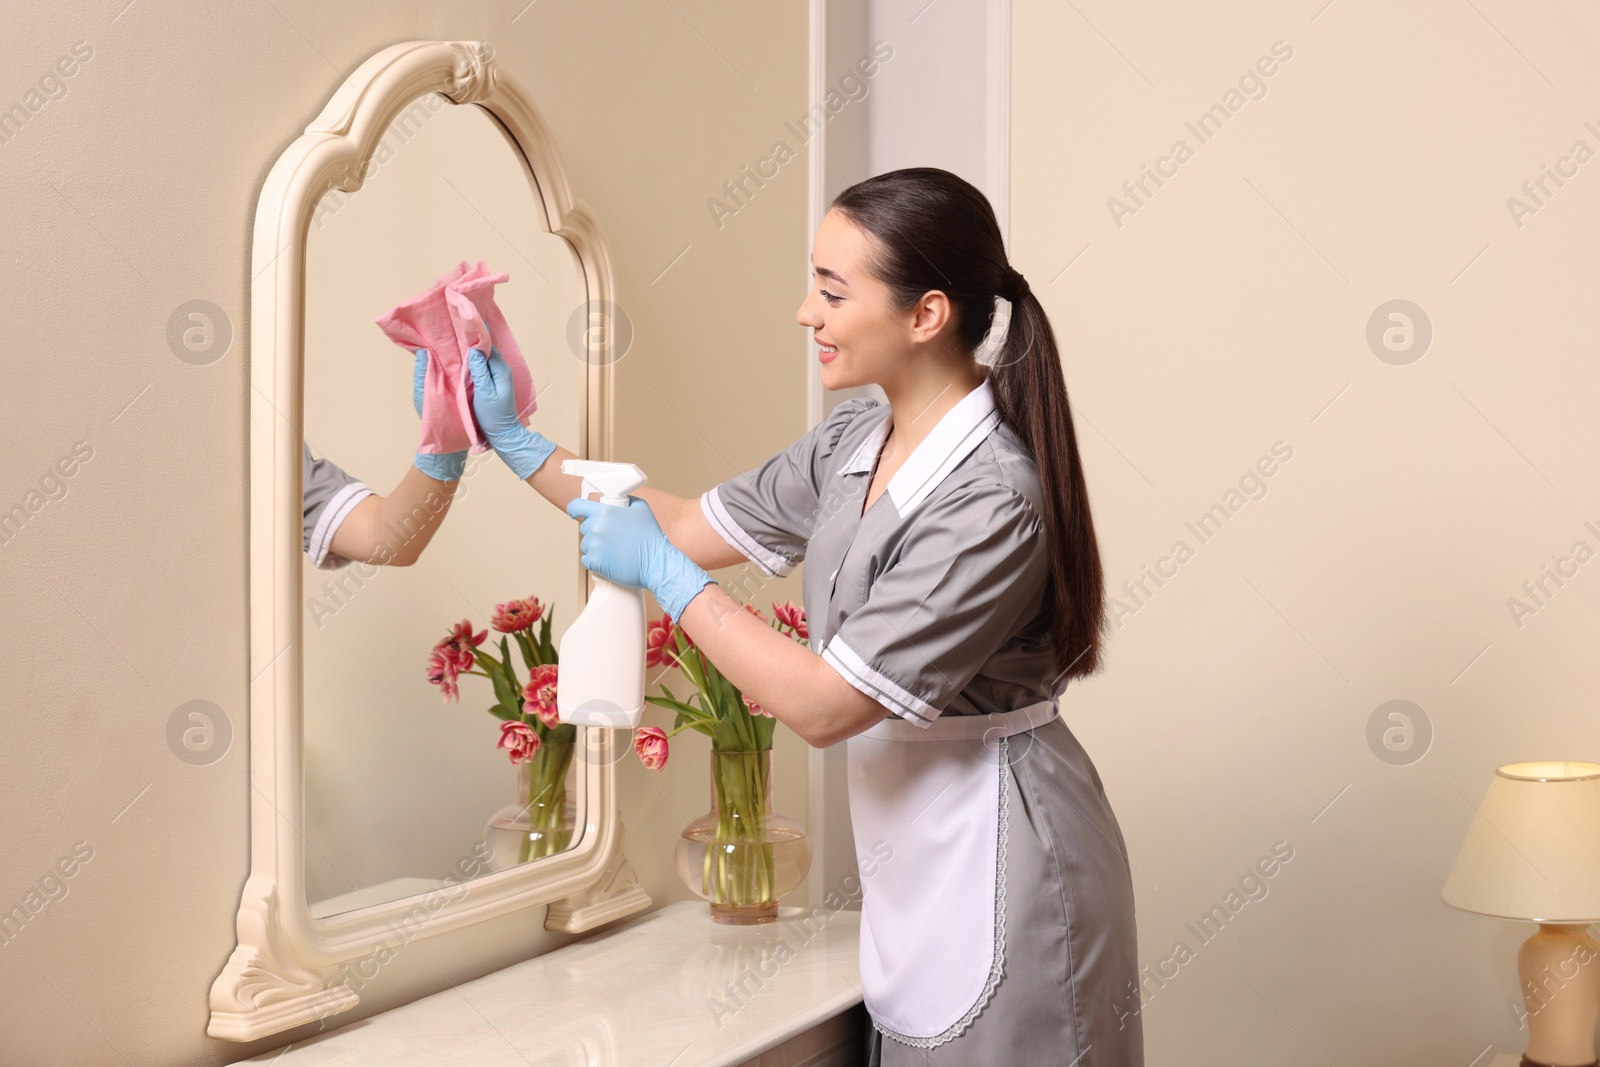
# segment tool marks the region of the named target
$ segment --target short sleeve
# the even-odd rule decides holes
[[[836,464],[835,451],[846,428],[862,412],[878,405],[876,399],[859,397],[840,402],[825,418],[793,444],[758,467],[719,484],[700,496],[701,509],[711,526],[723,539],[762,569],[766,575],[780,577],[789,574],[804,557],[816,520],[822,486]]]
[[[315,566],[321,569],[336,569],[349,564],[351,560],[331,552],[329,548],[334,533],[358,502],[374,492],[369,486],[350,475],[328,459],[313,459],[308,445],[303,443],[303,548]]]
[[[851,684],[908,722],[928,727],[1005,644],[1031,622],[1042,605],[1050,564],[1046,534],[1034,506],[1013,488],[997,484],[932,500],[922,506],[894,561],[874,580],[863,604],[844,619],[821,654]]]

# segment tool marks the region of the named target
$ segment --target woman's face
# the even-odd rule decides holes
[[[872,239],[837,210],[827,212],[814,237],[812,285],[797,313],[797,322],[811,329],[819,347],[821,384],[827,389],[842,389],[874,383],[882,385],[895,378],[906,365],[914,340],[923,339],[928,319],[916,306],[904,314],[893,311],[889,287],[868,272],[866,262]]]

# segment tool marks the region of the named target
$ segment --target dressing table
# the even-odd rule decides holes
[[[859,911],[782,907],[775,923],[746,927],[715,925],[704,902],[681,901],[624,921],[580,941],[447,990],[299,1043],[236,1062],[263,1067],[302,1067],[337,1064],[341,1067],[522,1067],[546,1065],[696,1067],[844,1067],[862,1062],[869,1020],[861,1003],[858,963]]]

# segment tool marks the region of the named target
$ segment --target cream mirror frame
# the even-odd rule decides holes
[[[301,557],[302,425],[307,240],[316,205],[329,190],[359,191],[382,136],[401,112],[427,93],[438,92],[458,106],[483,106],[518,147],[550,232],[569,241],[582,270],[589,308],[609,307],[613,275],[601,231],[584,205],[573,198],[557,147],[522,86],[496,63],[485,42],[414,41],[388,47],[368,59],[344,82],[318,117],[273,165],[260,193],[254,222],[251,295],[250,662],[251,865],[236,919],[237,946],[211,989],[208,1035],[226,1040],[249,1041],[350,1009],[360,998],[341,977],[404,929],[412,936],[432,936],[530,906],[547,905],[546,929],[577,933],[647,908],[652,904],[623,853],[623,831],[616,804],[615,764],[629,739],[615,730],[586,730],[581,786],[586,816],[578,844],[557,855],[466,880],[442,889],[319,919],[312,917],[304,893]],[[609,454],[610,332],[593,330],[586,362],[581,435],[584,456]]]

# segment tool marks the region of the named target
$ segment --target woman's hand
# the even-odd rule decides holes
[[[418,348],[415,353],[413,392],[414,407],[420,420],[423,414],[424,389],[429,356],[426,348]]]
[[[458,481],[463,473],[469,450],[447,453],[416,453],[413,465],[424,474],[439,481]],[[424,405],[424,390],[429,357],[428,349],[418,348],[415,353],[416,357],[414,368],[413,395],[414,406],[419,418],[423,417]]]
[[[649,589],[663,608],[675,621],[702,587],[714,581],[668,540],[645,500],[630,496],[627,508],[581,498],[573,499],[565,508],[568,515],[582,520],[580,527],[581,565],[598,575],[623,586]]]
[[[519,479],[525,480],[538,469],[556,449],[555,444],[521,424],[516,409],[511,370],[497,349],[491,345],[490,356],[486,358],[480,349],[473,348],[468,351],[469,369],[473,379],[474,393],[472,401],[474,415],[480,428],[498,455]]]

